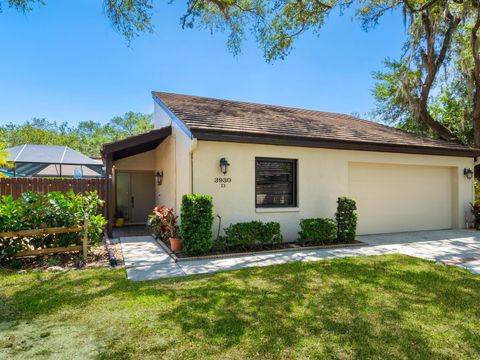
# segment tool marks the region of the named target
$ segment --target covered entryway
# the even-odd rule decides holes
[[[357,201],[358,212],[359,216],[358,229],[358,234],[371,234],[425,230],[447,229],[457,226],[454,222],[457,197],[453,184],[457,169],[450,167],[409,165],[362,163],[350,162],[349,167],[349,195]]]
[[[156,203],[158,198],[156,173],[158,169],[158,163],[154,151],[165,139],[171,135],[171,126],[156,129],[144,134],[132,137],[109,144],[104,145],[103,156],[105,160],[107,176],[113,181],[108,182],[107,201],[108,233],[112,236],[112,229],[116,215],[125,217],[127,224],[144,224]]]

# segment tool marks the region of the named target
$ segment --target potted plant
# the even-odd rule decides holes
[[[156,237],[161,240],[165,242],[169,241],[172,251],[177,252],[181,251],[183,247],[181,241],[178,237],[178,230],[177,221],[178,217],[173,209],[162,205],[154,208],[152,213],[153,214],[149,215],[148,224]]]

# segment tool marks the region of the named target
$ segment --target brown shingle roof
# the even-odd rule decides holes
[[[229,134],[235,134],[237,140],[242,141],[241,137],[249,137],[259,139],[271,138],[281,139],[302,140],[308,142],[307,146],[315,146],[315,142],[322,143],[326,148],[328,144],[347,144],[374,147],[366,150],[374,150],[377,146],[385,147],[384,151],[391,151],[419,153],[437,153],[447,155],[479,156],[480,150],[469,148],[456,143],[417,136],[394,128],[342,114],[302,109],[193,96],[159,92],[153,92],[153,96],[162,102],[199,138],[206,134],[224,134],[226,141]],[[342,146],[330,146],[337,148]]]

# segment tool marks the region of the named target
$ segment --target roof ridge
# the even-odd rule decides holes
[[[67,146],[64,146],[64,150],[62,156],[60,160],[60,164],[61,162],[62,164],[65,157],[66,152],[68,148]]]
[[[258,106],[263,106],[274,107],[292,110],[307,111],[326,114],[347,116],[352,117],[365,122],[382,125],[378,123],[360,118],[356,116],[343,113],[326,111],[319,110],[308,108],[304,108],[273,104],[262,103],[254,102],[250,101],[236,100],[221,98],[202,96],[187,94],[176,93],[157,91],[152,91],[153,94],[161,94],[178,96],[196,98],[202,99],[219,101],[226,102],[231,102],[241,104],[253,105]],[[389,126],[383,125],[387,127]]]
[[[22,153],[27,146],[29,144],[24,144],[22,148],[17,155],[13,161],[16,161]]]

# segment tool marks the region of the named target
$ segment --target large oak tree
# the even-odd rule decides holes
[[[185,13],[180,20],[183,27],[203,26],[212,30],[229,31],[228,46],[235,54],[240,51],[242,41],[249,31],[263,50],[267,61],[281,59],[289,54],[296,38],[307,31],[318,32],[333,9],[352,7],[366,29],[377,24],[387,12],[402,11],[406,23],[408,38],[404,46],[404,55],[399,59],[386,61],[386,69],[376,74],[378,82],[373,92],[378,104],[376,113],[382,120],[391,121],[408,130],[425,133],[442,139],[480,146],[480,58],[479,51],[480,7],[479,0],[249,0],[186,0]],[[141,33],[153,30],[152,17],[155,0],[103,0],[104,9],[114,28],[129,41]],[[48,0],[0,0],[0,3],[26,13]]]

